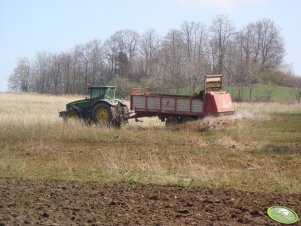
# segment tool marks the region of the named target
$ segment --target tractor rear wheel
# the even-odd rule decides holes
[[[92,115],[92,119],[94,123],[101,124],[110,125],[112,121],[112,117],[113,118],[111,106],[107,106],[109,105],[103,103],[99,103],[93,108]]]
[[[129,111],[128,107],[127,106],[123,106],[122,109],[122,121],[124,124],[128,123]]]
[[[124,124],[128,123],[129,111],[127,107],[128,106],[118,105],[117,106],[113,106],[111,107],[112,115],[111,125],[116,128],[119,128]]]

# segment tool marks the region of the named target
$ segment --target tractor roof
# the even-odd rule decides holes
[[[88,89],[92,89],[105,88],[116,88],[116,86],[90,86],[92,87],[88,87]]]

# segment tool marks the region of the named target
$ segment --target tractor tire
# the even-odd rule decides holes
[[[166,118],[165,124],[167,127],[174,126],[180,123],[178,118],[174,116],[170,116]]]
[[[120,128],[122,124],[122,114],[121,110],[119,106],[113,106],[112,108],[111,106],[112,114],[112,118],[111,125],[115,128]]]
[[[108,126],[112,124],[113,116],[112,107],[104,103],[100,103],[96,105],[95,105],[92,111],[92,121],[97,124],[99,124],[108,125]],[[115,113],[114,111],[114,115],[115,117]]]
[[[80,113],[76,110],[72,108],[68,110],[65,117],[64,118],[65,121],[73,120],[77,120],[81,119],[81,117]]]
[[[127,106],[122,106],[122,121],[125,125],[126,124],[128,123],[128,119],[129,115],[130,115],[129,110]]]
[[[118,128],[119,128],[124,124],[128,123],[129,111],[127,107],[128,106],[118,105],[116,106],[111,107],[112,113],[112,121],[111,123],[113,127]]]

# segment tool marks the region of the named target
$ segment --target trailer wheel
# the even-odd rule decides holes
[[[190,122],[191,121],[195,120],[193,117],[187,116],[182,119],[182,123]]]
[[[109,125],[111,123],[112,119],[112,112],[111,107],[106,104],[102,103],[98,103],[93,109],[92,114],[92,119],[94,123],[99,124],[104,124]]]
[[[168,126],[173,126],[177,124],[179,124],[179,119],[177,117],[173,116],[170,116],[166,118],[165,125]]]

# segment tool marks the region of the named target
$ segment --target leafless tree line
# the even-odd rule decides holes
[[[158,88],[200,87],[204,74],[221,73],[225,74],[226,84],[239,83],[245,83],[249,84],[266,82],[274,79],[281,83],[286,83],[293,86],[295,77],[283,69],[283,58],[285,51],[284,42],[279,28],[270,19],[263,19],[256,22],[251,22],[238,31],[227,16],[221,15],[215,17],[210,26],[195,22],[184,22],[178,29],[172,29],[163,37],[159,36],[155,30],[150,30],[142,34],[136,32],[132,30],[120,30],[111,35],[107,40],[103,41],[96,39],[88,43],[76,46],[68,52],[54,53],[38,53],[35,59],[30,60],[25,57],[20,59],[9,78],[9,89],[18,91],[59,94],[65,94],[84,93],[88,85],[96,85],[117,84],[121,88],[130,84],[141,85]]]

